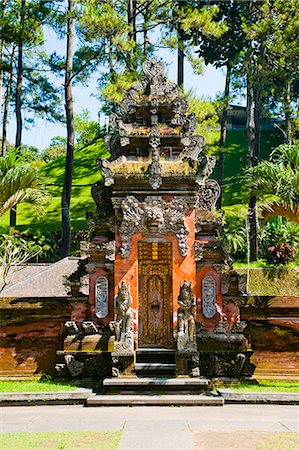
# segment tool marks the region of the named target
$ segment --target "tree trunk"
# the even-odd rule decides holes
[[[26,0],[21,0],[20,21],[20,28],[18,40],[18,49],[17,72],[17,84],[15,98],[16,127],[16,132],[15,147],[18,152],[19,147],[20,148],[22,140],[22,97],[23,75],[23,31],[25,16]],[[16,211],[17,205],[10,210],[10,227],[16,227]]]
[[[3,88],[3,68],[4,58],[5,40],[3,30],[1,34],[0,51],[0,113],[1,111],[2,106]],[[1,18],[3,18],[4,17],[5,9],[7,2],[7,0],[2,0],[1,7],[0,5],[1,14]]]
[[[183,87],[184,83],[184,33],[179,22],[177,31],[178,37],[178,44],[177,63],[177,83],[179,87]],[[178,7],[179,13],[183,6],[183,2],[179,1],[178,3]]]
[[[147,6],[146,5],[143,14],[143,47],[144,59],[145,61],[148,57],[149,53],[149,44],[150,44],[148,35],[149,15],[149,7]]]
[[[177,78],[177,82],[179,87],[183,87],[184,83],[184,50],[183,52],[182,48],[178,48],[178,65]],[[179,44],[180,46],[180,42],[179,40]],[[183,45],[182,43],[181,45]]]
[[[221,210],[222,204],[223,191],[224,183],[224,150],[226,140],[227,130],[227,120],[229,101],[230,88],[231,76],[231,68],[230,64],[227,64],[227,68],[225,84],[225,88],[223,102],[223,108],[221,116],[220,127],[221,125],[220,134],[220,139],[219,143],[221,148],[219,155],[219,182],[221,189],[219,198],[217,204],[217,208]]]
[[[247,129],[248,151],[248,162],[249,168],[253,167],[255,162],[255,135],[256,137],[255,128],[256,123],[255,120],[255,114],[254,93],[253,82],[252,84],[251,74],[247,74]],[[250,194],[248,206],[249,232],[250,261],[254,261],[257,260],[258,247],[257,246],[257,210],[256,197]]]
[[[290,145],[292,144],[292,137],[291,116],[291,82],[287,79],[284,91],[284,111],[285,115],[286,131],[286,143]]]
[[[73,52],[74,28],[74,20],[73,16],[74,8],[74,4],[73,0],[68,0],[67,35],[66,63],[65,76],[65,105],[66,113],[67,135],[67,147],[64,183],[62,195],[62,256],[66,256],[70,254],[71,244],[71,233],[70,210],[70,203],[72,187],[73,164],[74,156],[74,122],[73,109],[72,86]]]
[[[13,64],[15,52],[15,46],[12,50],[12,52],[10,60],[10,69],[9,78],[7,81],[6,92],[4,102],[3,115],[2,132],[2,136],[1,155],[4,156],[6,155],[7,139],[7,130],[8,114],[9,102],[12,94],[13,70]]]
[[[131,26],[131,30],[129,34],[130,40],[137,42],[136,20],[136,18],[137,0],[128,0],[128,4],[127,15],[128,24]]]

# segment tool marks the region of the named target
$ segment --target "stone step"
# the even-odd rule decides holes
[[[86,402],[86,406],[93,406],[136,405],[154,405],[165,406],[176,405],[180,406],[184,405],[195,406],[222,406],[224,402],[223,398],[217,394],[184,395],[180,394],[172,395],[167,395],[163,394],[159,395],[155,394],[129,395],[119,395],[97,394],[89,397]]]
[[[146,363],[135,363],[135,370],[138,371],[150,371],[154,372],[155,371],[160,372],[175,371],[176,369],[176,364],[172,364],[166,363],[167,364],[161,363],[155,363],[150,362]]]
[[[118,378],[107,378],[103,380],[103,391],[111,393],[143,393],[147,392],[149,393],[158,392],[167,394],[176,393],[193,393],[195,392],[200,393],[209,390],[210,388],[207,378],[193,378],[183,377],[179,378],[155,377],[144,377],[140,378],[136,377],[120,377]]]
[[[143,349],[138,349],[136,352],[136,362],[139,363],[151,363],[149,362],[155,363],[174,364],[175,362],[175,350],[168,349],[150,348],[145,348]]]
[[[187,387],[194,386],[199,387],[208,386],[208,380],[205,378],[196,378],[184,377],[172,378],[150,377],[145,378],[131,377],[120,377],[116,378],[106,378],[103,382],[103,386],[108,387],[133,387],[142,386],[149,387],[154,386],[167,387],[171,386],[182,387]]]

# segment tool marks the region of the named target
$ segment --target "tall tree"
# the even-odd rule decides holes
[[[26,0],[21,0],[19,31],[17,47],[17,81],[15,97],[16,128],[15,148],[17,149],[21,146],[22,138],[22,112],[21,108],[22,104],[21,93],[22,95],[23,75],[23,31],[25,18],[25,14]],[[15,228],[16,224],[16,205],[11,208],[10,213],[10,226]]]
[[[73,108],[72,85],[74,34],[74,0],[68,0],[67,17],[67,39],[66,54],[65,77],[65,81],[64,85],[65,91],[65,105],[66,115],[67,137],[67,144],[65,170],[63,191],[62,194],[62,255],[65,256],[70,253],[71,243],[71,232],[70,209],[70,203],[72,187],[73,164],[74,158],[74,117]]]
[[[198,56],[204,59],[206,65],[211,64],[217,68],[221,67],[225,67],[226,71],[225,86],[220,108],[220,135],[219,144],[220,148],[219,157],[219,181],[221,188],[221,194],[218,201],[218,208],[221,208],[222,202],[222,191],[224,183],[224,163],[227,121],[227,116],[229,103],[231,79],[232,72],[237,65],[240,55],[246,44],[244,32],[242,28],[242,21],[247,12],[247,6],[242,2],[235,0],[228,1],[211,1],[210,4],[218,7],[218,10],[214,17],[214,21],[223,24],[226,28],[219,37],[198,31],[192,34],[192,42],[196,49]]]

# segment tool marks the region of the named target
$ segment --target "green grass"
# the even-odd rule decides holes
[[[229,385],[228,387],[231,389],[242,392],[266,392],[297,393],[299,392],[299,382],[294,381],[294,382],[277,381],[271,380],[265,380],[260,382],[257,384],[252,384],[244,382],[237,385]]]
[[[236,211],[239,215],[239,205],[247,205],[248,195],[244,182],[244,172],[248,166],[247,151],[248,153],[246,130],[242,130],[238,131],[234,130],[228,130],[225,152],[224,179],[223,206],[233,206],[237,208]],[[261,137],[260,159],[268,159],[269,156],[272,150],[283,142],[283,138],[282,133],[277,130],[262,130]],[[216,168],[214,176],[218,173]]]
[[[31,380],[29,381],[0,381],[0,392],[40,392],[63,391],[72,391],[78,388],[74,386],[68,383],[62,383],[64,382],[57,383],[49,381],[43,381]]]
[[[236,260],[234,262],[234,268],[243,268],[247,269],[248,265],[249,265],[250,270],[252,268],[271,268],[279,270],[280,269],[295,269],[299,267],[299,261],[297,260],[286,263],[288,264],[276,266],[278,265],[272,265],[266,262],[266,260],[260,259],[258,261],[250,262],[249,263]]]
[[[72,225],[74,230],[87,229],[86,218],[86,211],[95,211],[95,204],[91,195],[91,188],[93,184],[101,179],[101,175],[97,166],[97,159],[108,155],[103,143],[95,151],[93,146],[83,149],[75,150],[72,194],[71,201],[71,217]],[[64,177],[65,157],[59,157],[54,161],[44,166],[41,170],[42,175],[46,181],[46,184],[52,196],[50,201],[46,208],[46,214],[37,218],[34,207],[25,203],[18,205],[17,212],[17,228],[23,230],[27,228],[52,231],[61,229],[61,196],[63,185]],[[9,214],[7,213],[0,218],[0,230],[5,231],[8,229],[9,221]]]
[[[3,433],[1,437],[1,448],[6,450],[10,449],[19,450],[40,450],[45,448],[71,450],[75,449],[90,450],[117,450],[121,436],[122,431],[93,431],[75,432],[37,432]]]

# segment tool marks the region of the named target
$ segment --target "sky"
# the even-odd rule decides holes
[[[202,75],[195,75],[189,62],[185,60],[184,74],[185,80],[184,84],[185,90],[193,89],[195,93],[198,97],[203,96],[214,99],[217,94],[223,92],[225,80],[225,71],[222,69],[217,69],[209,65]],[[24,129],[22,138],[23,144],[31,145],[41,149],[46,148],[54,136],[59,136],[66,137],[66,131],[65,127],[58,123],[51,123],[44,120],[36,119],[34,126],[30,125],[29,129]],[[79,113],[84,109],[89,110],[91,120],[98,120],[98,112],[101,106],[99,100],[95,95],[100,93],[97,84],[97,79],[100,75],[99,72],[93,74],[86,86],[73,86],[74,112]],[[165,61],[167,65],[167,73],[170,80],[176,82],[177,76],[177,59],[176,52],[172,52],[166,49],[162,49],[156,53],[156,57]],[[45,50],[49,53],[55,51],[59,54],[63,55],[65,51],[65,41],[57,38],[53,31],[45,29]],[[8,142],[13,143],[15,139],[15,122],[12,117],[8,129]],[[100,118],[101,124],[105,123],[105,118],[102,114]],[[57,85],[64,83],[62,78],[57,81]]]

